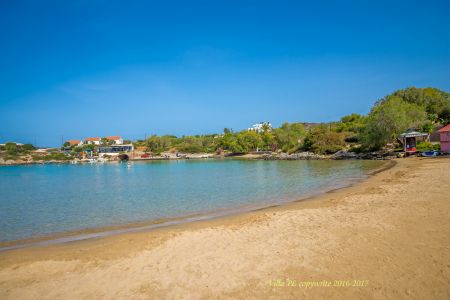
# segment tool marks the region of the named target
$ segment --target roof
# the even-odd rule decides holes
[[[121,138],[121,136],[110,136],[106,138],[109,140],[120,140]]]
[[[415,131],[407,131],[407,132],[400,134],[400,136],[401,138],[414,137],[427,136],[428,135],[427,133],[423,133]]]
[[[450,124],[447,125],[442,128],[437,131],[439,132],[446,132],[450,131]]]
[[[85,141],[98,141],[102,140],[98,137],[93,137],[95,138],[86,138]]]
[[[68,140],[67,142],[71,144],[79,144],[80,142],[80,140]]]

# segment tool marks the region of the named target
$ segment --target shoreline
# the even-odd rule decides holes
[[[177,298],[244,298],[252,299],[270,298],[317,298],[384,299],[389,298],[444,299],[450,296],[450,268],[448,264],[450,257],[450,198],[445,194],[450,183],[448,175],[450,159],[401,159],[391,168],[377,172],[363,182],[314,197],[314,201],[300,201],[226,217],[155,229],[150,231],[127,233],[101,238],[48,246],[19,249],[0,253],[0,299],[31,299],[39,296],[45,299],[64,298],[68,299],[91,298],[115,299],[120,298],[148,299]],[[366,287],[292,288],[279,284],[287,279],[301,281],[365,280],[369,283]]]
[[[396,164],[396,160],[390,160],[385,162],[382,166],[371,171],[357,179],[348,180],[335,187],[331,187],[324,191],[315,191],[308,193],[303,197],[278,202],[274,201],[267,201],[266,203],[247,205],[225,209],[193,213],[175,217],[126,223],[114,225],[59,232],[51,234],[10,241],[0,241],[0,253],[2,252],[33,247],[38,247],[55,245],[93,239],[103,238],[111,236],[136,232],[148,231],[173,226],[187,224],[193,222],[210,220],[224,218],[231,216],[243,214],[255,211],[259,211],[302,201],[310,201],[315,199],[324,194],[335,192],[342,189],[350,188],[367,180],[374,175],[393,168]]]
[[[133,158],[124,161],[135,162],[170,161],[184,160],[231,159],[254,160],[391,160],[397,157],[392,153],[364,153],[360,155],[350,152],[344,152],[344,154],[337,155],[339,152],[333,155],[322,155],[309,152],[300,152],[289,155],[289,154],[283,152],[276,154],[270,154],[265,153],[261,154],[250,153],[237,155],[219,155],[208,153],[203,153],[199,154],[193,153],[189,153],[179,157],[166,157],[162,156],[146,158]],[[65,160],[43,160],[31,161],[18,159],[18,161],[9,160],[5,161],[0,158],[0,166],[17,166],[40,165],[65,164],[91,164],[90,160],[73,160],[69,159]],[[97,163],[118,163],[121,161],[115,160],[105,160]]]

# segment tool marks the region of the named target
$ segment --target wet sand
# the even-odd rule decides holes
[[[49,246],[21,249],[0,253],[0,299],[209,299],[213,298],[278,299],[450,299],[450,158],[435,159],[402,159],[392,168],[379,173],[362,183],[308,200],[217,219],[190,223],[144,232],[122,234],[108,237]]]

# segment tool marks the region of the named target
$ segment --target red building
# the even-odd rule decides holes
[[[441,151],[450,153],[450,124],[444,127],[439,130],[438,131],[440,135],[440,143]]]

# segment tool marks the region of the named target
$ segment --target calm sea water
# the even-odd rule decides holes
[[[376,161],[255,161],[233,160],[188,160],[184,161],[169,161],[135,162],[130,166],[125,164],[67,165],[0,166],[0,241],[9,241],[69,231],[167,218],[185,216],[190,214],[242,208],[258,207],[302,198],[348,184],[352,181],[362,178],[371,170],[380,167],[381,163]]]

